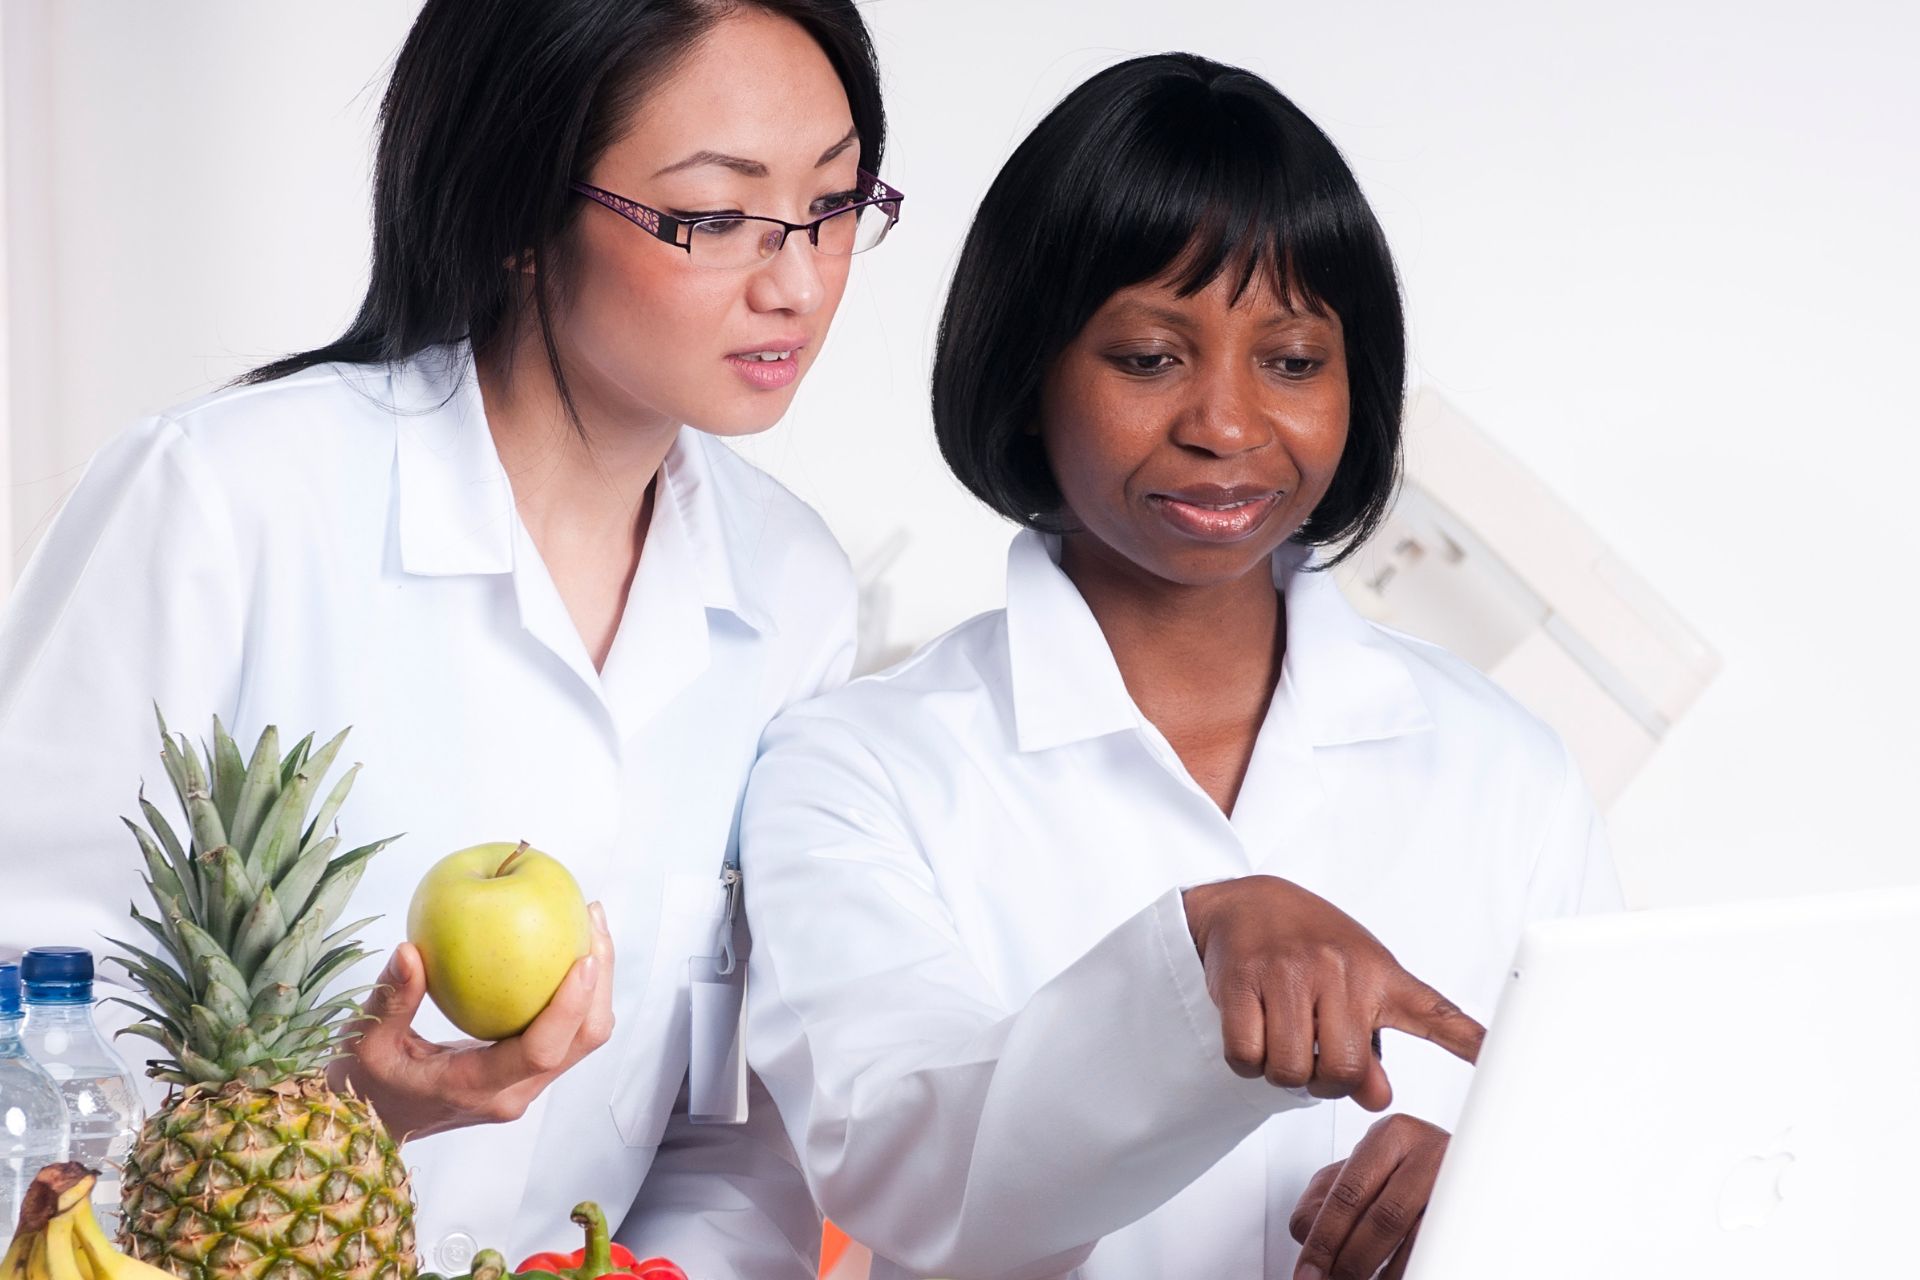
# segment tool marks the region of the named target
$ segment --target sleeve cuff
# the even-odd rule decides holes
[[[1165,971],[1177,997],[1199,1055],[1204,1061],[1201,1069],[1215,1073],[1225,1089],[1261,1115],[1273,1115],[1319,1102],[1304,1089],[1279,1088],[1258,1077],[1249,1079],[1236,1075],[1227,1065],[1219,1013],[1206,986],[1205,974],[1185,911],[1182,886],[1166,893],[1149,907]]]

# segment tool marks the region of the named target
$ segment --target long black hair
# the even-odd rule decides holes
[[[464,340],[482,352],[517,333],[527,301],[513,264],[530,252],[541,268],[532,273],[531,303],[562,398],[572,406],[553,333],[556,285],[550,269],[580,204],[570,191],[618,137],[635,105],[675,69],[716,21],[741,8],[755,8],[795,21],[820,45],[845,87],[866,170],[877,173],[886,138],[879,75],[869,33],[852,0],[426,0],[398,56],[382,104],[373,180],[373,252],[369,285],[355,318],[334,342],[271,362],[243,376],[242,383],[266,382],[326,362],[373,364],[406,359],[432,346]]]
[[[1351,406],[1347,442],[1330,488],[1294,540],[1356,547],[1385,517],[1399,476],[1405,359],[1402,307],[1393,263],[1383,235],[1351,172],[1330,139],[1273,85],[1248,71],[1189,54],[1171,53],[1135,58],[1098,73],[1063,99],[1015,150],[984,197],[962,251],[940,325],[932,383],[932,407],[938,444],[953,473],[983,502],[1014,521],[1049,532],[1064,529],[1061,494],[1034,428],[1039,422],[1042,384],[1059,354],[1115,291],[1172,272],[1183,295],[1191,296],[1231,269],[1242,291],[1263,270],[1290,303],[1337,314],[1343,327]]]

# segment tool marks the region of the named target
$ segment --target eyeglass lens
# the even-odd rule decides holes
[[[746,217],[709,220],[697,223],[690,229],[690,255],[698,265],[714,267],[737,267],[767,261],[780,251],[788,234],[783,226],[761,219]],[[828,217],[816,225],[817,251],[830,256],[845,256],[871,250],[885,238],[899,209],[896,203],[862,205]]]

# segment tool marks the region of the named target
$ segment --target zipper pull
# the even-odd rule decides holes
[[[716,972],[722,976],[731,976],[737,967],[737,958],[733,941],[733,928],[741,896],[742,873],[737,863],[728,862],[723,868],[721,882],[726,895],[726,902],[722,927],[722,958]]]

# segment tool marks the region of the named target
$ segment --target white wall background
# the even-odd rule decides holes
[[[887,176],[911,195],[898,236],[860,266],[833,339],[787,422],[747,451],[818,505],[858,561],[903,527],[912,537],[891,578],[894,640],[920,639],[999,600],[1004,527],[971,504],[938,463],[924,402],[931,338],[946,277],[971,210],[1011,145],[1074,83],[1125,54],[1180,47],[1252,66],[1292,95],[1343,146],[1395,244],[1407,292],[1416,379],[1438,388],[1557,490],[1725,656],[1725,671],[1610,815],[1631,897],[1643,905],[1920,881],[1913,803],[1920,685],[1910,641],[1920,536],[1909,491],[1920,465],[1912,369],[1920,279],[1920,10],[1909,4],[1618,0],[1575,7],[1480,0],[1302,6],[1278,0],[869,0],[893,114]],[[10,549],[22,555],[99,440],[140,413],[200,392],[262,358],[329,338],[351,311],[364,281],[368,143],[380,86],[414,0],[279,3],[5,0],[6,444],[0,463]]]

